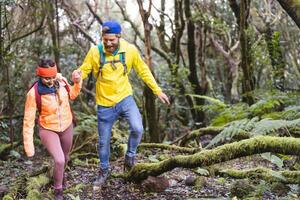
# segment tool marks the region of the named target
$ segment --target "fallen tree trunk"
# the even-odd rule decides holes
[[[137,164],[127,173],[122,176],[129,181],[140,181],[145,179],[149,176],[157,176],[163,173],[171,170],[177,167],[190,168],[208,166],[219,163],[246,156],[267,152],[279,153],[283,154],[292,155],[300,155],[300,139],[296,138],[288,137],[281,137],[261,136],[256,137],[241,141],[223,145],[211,150],[203,150],[200,152],[192,155],[182,156],[182,155],[173,157],[157,163],[143,163]]]
[[[249,178],[262,179],[268,182],[281,182],[287,184],[300,184],[300,171],[291,171],[287,170],[283,171],[274,171],[270,169],[266,168],[255,168],[253,169],[244,170],[228,169],[223,170],[217,171],[219,170],[215,171],[216,176],[217,175],[224,176],[229,176],[235,178],[241,179],[245,178]]]
[[[140,149],[151,148],[157,148],[162,149],[175,151],[183,153],[193,153],[191,154],[201,151],[201,148],[196,148],[182,147],[174,145],[165,144],[157,143],[141,143],[138,147],[139,151]]]

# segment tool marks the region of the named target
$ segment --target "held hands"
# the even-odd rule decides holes
[[[167,103],[165,104],[170,105],[170,103],[169,99],[166,94],[162,92],[163,93],[161,93],[157,95],[160,100],[164,103]]]
[[[62,81],[63,77],[61,73],[57,73],[55,79],[59,81]]]
[[[81,81],[81,77],[82,73],[80,70],[74,70],[72,74],[72,81],[75,83],[79,83]]]

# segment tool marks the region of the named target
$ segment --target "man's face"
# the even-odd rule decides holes
[[[112,53],[119,47],[119,37],[120,39],[119,35],[113,34],[104,34],[102,38],[105,49],[107,52]]]

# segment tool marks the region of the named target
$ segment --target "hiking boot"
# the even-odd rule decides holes
[[[94,186],[100,186],[104,184],[107,179],[110,175],[110,169],[101,169],[100,167],[98,176],[93,183]]]
[[[54,194],[55,200],[63,200],[63,189],[62,188],[60,189],[54,189]]]
[[[131,170],[131,169],[135,164],[135,157],[130,157],[127,155],[125,155],[124,167],[124,171],[127,170]]]

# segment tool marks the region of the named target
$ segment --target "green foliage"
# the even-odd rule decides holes
[[[292,106],[285,108],[285,110],[281,112],[274,112],[263,115],[262,118],[280,119],[288,120],[292,120],[300,118],[300,106]]]
[[[206,148],[210,148],[218,144],[225,143],[229,141],[232,141],[233,138],[238,139],[250,137],[249,136],[248,132],[255,126],[255,124],[258,120],[258,118],[256,117],[250,120],[249,119],[245,119],[234,121],[228,124],[228,126],[210,141],[210,142],[206,147]]]
[[[209,176],[210,174],[208,170],[207,169],[198,167],[198,169],[197,167],[194,171],[197,175],[204,176]]]
[[[210,97],[202,95],[190,94],[186,94],[188,95],[195,98],[199,98],[204,99],[215,105],[221,109],[225,108],[226,106],[227,108],[227,105],[221,101],[217,99]]]
[[[230,107],[227,108],[217,116],[216,117],[212,119],[210,126],[222,126],[230,122],[237,120],[243,119],[248,117],[248,115],[247,111],[248,105],[243,103],[238,103],[240,104],[235,104]]]
[[[250,106],[249,110],[252,115],[255,116],[261,116],[266,113],[271,113],[269,112],[276,111],[282,109],[282,106],[284,102],[283,99],[282,99],[275,97],[274,98],[264,99],[261,100],[251,106]]]
[[[70,194],[67,195],[69,196],[71,200],[80,200],[80,198],[78,194],[76,197],[74,195]]]
[[[149,161],[155,163],[159,162],[159,158],[158,160],[157,155],[149,155],[148,158]]]
[[[261,158],[262,157],[267,160],[274,164],[281,169],[282,169],[283,165],[283,160],[278,157],[277,156],[270,153],[271,152],[268,152],[261,154]],[[283,179],[284,181],[284,177],[280,174]]]
[[[230,188],[230,196],[233,197],[243,198],[251,193],[255,188],[249,181],[245,179],[246,180],[238,180],[233,183]]]
[[[75,113],[76,117],[77,125],[74,130],[75,130],[75,133],[78,134],[84,132],[93,133],[97,132],[97,117],[94,115],[89,115],[82,112],[77,112]]]
[[[250,135],[253,136],[261,135],[278,134],[281,132],[286,133],[286,132],[289,133],[289,129],[293,130],[293,129],[297,128],[296,129],[300,127],[300,119],[292,120],[293,121],[280,120],[264,119],[256,123],[255,127],[250,131]]]

